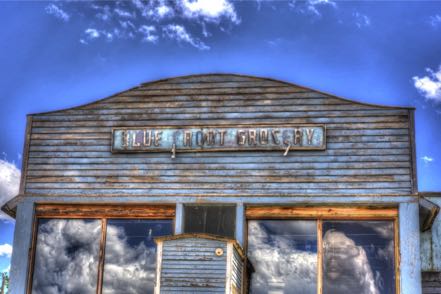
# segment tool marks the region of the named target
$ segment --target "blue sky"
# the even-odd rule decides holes
[[[401,1],[382,2],[376,1],[343,2],[326,0],[292,1],[266,1],[190,0],[143,2],[136,0],[113,2],[41,2],[0,2],[0,97],[2,104],[0,111],[1,136],[0,141],[0,203],[16,192],[19,172],[14,166],[20,167],[26,114],[65,108],[90,102],[151,80],[179,75],[202,73],[237,73],[276,78],[359,101],[389,105],[416,107],[416,125],[419,191],[441,191],[441,131],[441,2]],[[10,249],[5,244],[12,244],[13,222],[0,220],[0,272],[8,267]]]

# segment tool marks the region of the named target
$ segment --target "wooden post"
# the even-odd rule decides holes
[[[244,245],[244,227],[246,224],[245,220],[244,207],[243,203],[238,203],[236,206],[236,220],[235,237],[238,243],[243,247]]]
[[[32,244],[34,213],[34,203],[30,201],[25,201],[18,204],[16,219],[16,225],[14,235],[13,250],[11,260],[11,267],[9,275],[10,282],[8,292],[16,294],[22,294],[26,293],[28,281],[28,273],[30,269],[29,254],[29,250]]]
[[[417,201],[413,203],[400,203],[399,208],[399,221],[400,255],[400,275],[401,291],[398,293],[405,294],[422,294],[421,275],[420,246],[419,212],[419,205]]]
[[[183,203],[178,203],[176,204],[175,221],[175,234],[182,234],[183,232],[183,221],[184,207]]]

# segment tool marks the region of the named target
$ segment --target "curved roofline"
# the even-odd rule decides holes
[[[208,73],[206,74],[199,74],[183,75],[159,79],[148,82],[141,83],[137,86],[116,93],[110,96],[96,100],[91,102],[68,108],[61,109],[50,111],[45,112],[35,113],[28,114],[28,116],[48,114],[69,110],[74,110],[83,107],[100,103],[111,98],[147,85],[151,85],[156,83],[160,83],[177,79],[186,78],[208,76],[227,76],[242,77],[270,81],[296,87],[326,95],[336,99],[357,104],[381,108],[390,109],[400,109],[415,110],[415,107],[407,106],[394,106],[378,104],[362,102],[345,98],[323,91],[310,88],[305,86],[301,86],[290,82],[273,78],[255,76],[243,74],[221,73]]]

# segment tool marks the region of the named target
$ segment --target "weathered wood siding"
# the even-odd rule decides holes
[[[421,247],[420,246],[422,271],[429,272],[441,272],[441,215],[438,215],[435,219],[433,224],[430,230],[421,233],[420,237],[420,241]],[[441,206],[441,197],[426,197],[426,199],[439,206]]]
[[[441,272],[422,272],[422,293],[425,294],[437,294],[441,293]]]
[[[227,242],[223,241],[212,240],[196,238],[190,238],[186,239],[168,240],[163,241],[162,258],[160,272],[160,282],[159,293],[191,293],[198,292],[209,293],[213,292],[226,293],[227,248]],[[214,251],[220,247],[224,252],[222,256],[217,256]]]
[[[258,78],[229,75],[202,75],[177,78],[145,84],[103,100],[76,108],[31,116],[28,159],[25,169],[24,193],[28,195],[51,196],[71,195],[90,196],[193,196],[197,195],[214,196],[237,196],[260,195],[275,196],[320,195],[407,195],[412,192],[413,179],[411,109],[375,106],[353,102],[286,83]],[[112,127],[195,126],[215,125],[232,126],[239,124],[281,124],[285,123],[306,124],[325,124],[327,129],[327,149],[323,151],[292,151],[284,158],[283,150],[266,152],[253,151],[243,152],[199,152],[180,154],[173,160],[168,153],[117,154],[110,153]]]

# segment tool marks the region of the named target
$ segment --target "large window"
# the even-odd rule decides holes
[[[269,209],[265,208],[252,208],[247,212],[248,222],[248,257],[254,268],[250,283],[250,293],[311,294],[350,294],[354,293],[369,294],[388,294],[397,293],[397,246],[396,219],[397,213],[395,209],[384,209],[380,210],[340,208],[322,209],[310,208],[306,209],[284,208]]]
[[[154,241],[155,236],[173,235],[173,224],[174,208],[162,206],[136,207],[113,207],[105,206],[87,207],[49,206],[37,206],[37,218],[33,254],[34,264],[29,292],[34,293],[72,294],[103,293],[153,293],[156,267],[156,245]]]
[[[156,264],[156,245],[154,241],[154,237],[168,235],[172,235],[172,225],[170,220],[152,220],[130,219],[109,219],[107,222],[107,228],[104,267],[104,278],[102,292],[108,294],[115,293],[153,293],[154,287]]]
[[[255,271],[252,276],[251,287],[251,292],[260,294],[269,293],[297,293],[308,294],[317,293],[317,225],[315,221],[303,220],[296,221],[288,220],[254,220],[248,222],[248,257],[255,269]]]
[[[97,285],[98,268],[101,233],[101,221],[86,219],[81,220],[55,219],[40,219],[38,226],[37,243],[35,255],[35,261],[32,288],[32,293],[40,294],[51,293],[95,293]]]
[[[323,221],[323,271],[324,275],[323,280],[323,293],[337,294],[344,293],[370,293],[375,294],[379,293],[390,294],[395,293],[394,240],[394,226],[393,221]]]

